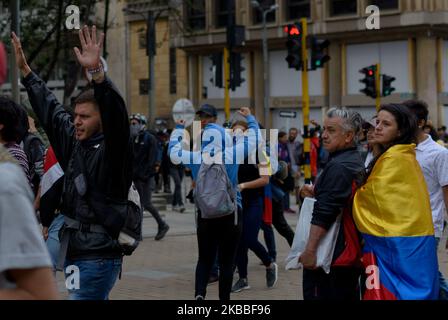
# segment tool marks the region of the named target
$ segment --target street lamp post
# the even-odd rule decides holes
[[[270,116],[269,99],[269,72],[268,70],[269,66],[268,51],[267,32],[267,28],[266,24],[267,16],[269,13],[278,9],[278,4],[271,5],[269,8],[263,8],[257,0],[251,1],[251,5],[259,10],[262,14],[262,18],[263,32],[262,36],[263,58],[263,70],[264,92],[264,119],[265,127],[268,127],[268,120]]]

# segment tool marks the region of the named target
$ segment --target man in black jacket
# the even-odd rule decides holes
[[[156,207],[152,204],[151,197],[154,185],[154,177],[160,166],[159,158],[160,152],[157,138],[153,134],[146,130],[146,118],[140,114],[134,114],[130,116],[131,132],[131,136],[133,140],[134,148],[133,173],[133,180],[140,196],[141,203],[143,208],[151,213],[158,225],[158,232],[154,239],[158,241],[162,239],[166,234],[169,228],[168,224],[162,219]]]
[[[359,239],[351,214],[352,195],[364,169],[363,163],[356,147],[357,136],[360,131],[362,119],[358,113],[350,111],[345,108],[333,108],[328,111],[324,124],[323,141],[324,148],[330,153],[330,160],[317,180],[315,187],[306,184],[301,190],[301,197],[315,197],[316,201],[314,207],[309,238],[305,250],[299,258],[304,267],[303,278],[303,294],[305,300],[356,300],[360,298],[359,285],[359,278],[361,274],[360,256],[361,256]],[[316,267],[316,254],[319,243],[341,213],[342,215],[340,227],[331,266],[330,273],[326,274],[323,269]]]
[[[69,299],[107,299],[121,269],[122,261],[122,251],[117,240],[126,216],[128,192],[132,181],[132,145],[130,138],[128,116],[124,101],[109,79],[105,75],[100,59],[104,33],[97,42],[96,26],[90,31],[86,25],[79,33],[81,49],[74,48],[79,64],[92,75],[93,88],[82,93],[76,100],[73,119],[39,77],[33,73],[27,63],[18,38],[12,34],[17,64],[24,78],[23,82],[34,110],[47,134],[62,168],[65,173],[64,189],[61,212],[65,215],[65,222],[60,234],[62,248],[67,247],[66,256],[61,252],[60,261],[65,260],[66,271],[74,272],[69,288]]]

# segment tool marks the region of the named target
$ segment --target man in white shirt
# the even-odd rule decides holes
[[[51,262],[37,223],[33,207],[33,195],[21,168],[13,162],[6,150],[0,145],[0,175],[1,179],[0,188],[0,300],[8,299],[57,299],[58,295],[55,281],[51,269]]]
[[[435,234],[437,246],[443,233],[446,208],[448,208],[448,150],[437,143],[428,135],[424,133],[423,128],[426,123],[428,116],[428,108],[425,102],[417,100],[410,100],[403,103],[413,112],[416,117],[418,122],[417,144],[416,151],[416,157],[422,169],[429,193]],[[448,285],[442,274],[439,271],[440,287],[439,299],[444,300],[448,300]]]

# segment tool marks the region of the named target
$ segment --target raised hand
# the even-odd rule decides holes
[[[22,74],[25,78],[30,72],[31,74],[31,69],[28,65],[25,55],[23,51],[20,39],[17,36],[13,31],[11,35],[11,36],[14,49],[15,58],[17,69],[18,67]]]
[[[251,112],[249,108],[247,107],[241,107],[239,111],[238,112],[245,117],[249,116],[250,114],[251,116]]]
[[[104,39],[104,33],[101,33],[99,41],[97,41],[96,26],[93,26],[90,33],[88,26],[84,26],[79,32],[79,37],[81,45],[82,53],[76,46],[74,49],[77,59],[81,66],[85,68],[90,70],[99,68],[101,63],[100,56]]]

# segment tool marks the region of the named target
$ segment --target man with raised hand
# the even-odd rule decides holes
[[[97,40],[96,27],[90,29],[86,26],[79,31],[81,49],[73,48],[79,64],[92,75],[93,88],[83,92],[75,99],[74,118],[66,111],[46,85],[28,66],[20,41],[13,32],[12,39],[15,51],[17,65],[24,78],[23,83],[26,89],[32,106],[48,136],[61,166],[65,173],[64,190],[61,211],[64,215],[64,225],[61,232],[61,250],[59,258],[58,268],[66,267],[71,266],[70,270],[79,270],[79,287],[69,288],[69,299],[78,300],[95,300],[108,299],[109,293],[117,280],[122,264],[122,250],[117,240],[127,213],[127,199],[132,177],[132,151],[127,110],[123,99],[105,74],[100,58],[104,34]]]

